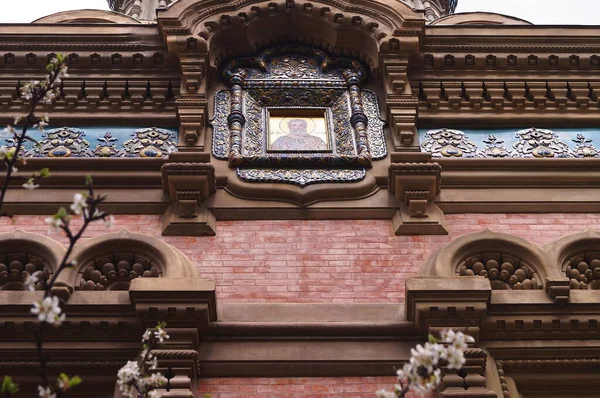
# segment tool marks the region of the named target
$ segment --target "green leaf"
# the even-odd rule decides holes
[[[438,341],[431,333],[430,335],[429,333],[428,338],[429,343],[434,344],[438,342]]]
[[[50,63],[46,65],[46,70],[49,72],[51,72],[55,70],[55,65],[51,63]]]
[[[72,378],[71,377],[70,384],[71,388],[72,388],[82,383],[83,380],[77,375]]]
[[[50,176],[50,172],[49,168],[44,168],[40,170],[39,173],[40,178],[46,178]]]
[[[86,184],[88,185],[92,185],[93,182],[92,177],[91,175],[86,175]]]
[[[19,385],[16,383],[14,383],[11,376],[5,375],[2,384],[0,391],[4,393],[13,394],[17,393],[19,390]]]
[[[163,321],[164,322],[159,322],[156,327],[157,331],[159,329],[165,329],[167,325],[167,323]]]

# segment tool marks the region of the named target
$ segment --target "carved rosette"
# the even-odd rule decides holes
[[[586,252],[572,257],[567,264],[565,271],[566,276],[569,278],[571,289],[593,289],[595,290],[600,288],[600,252]]]
[[[576,139],[572,140],[576,145],[572,152],[574,157],[581,158],[596,158],[600,156],[600,152],[597,150],[593,144],[593,140],[587,138],[582,134],[577,134]]]

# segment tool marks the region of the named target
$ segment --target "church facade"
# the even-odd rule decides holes
[[[46,335],[49,372],[79,374],[84,381],[74,396],[113,397],[117,370],[139,353],[142,331],[164,321],[172,338],[157,352],[160,371],[170,379],[164,397],[367,397],[396,383],[395,370],[410,358],[410,349],[443,329],[461,330],[475,338],[462,372],[445,371],[439,397],[594,397],[600,384],[600,232],[600,28],[591,26],[537,26],[513,17],[487,13],[455,14],[456,0],[236,0],[108,0],[112,11],[83,10],[57,13],[27,24],[0,24],[0,115],[7,124],[30,106],[18,95],[21,82],[43,77],[45,64],[59,52],[68,58],[69,71],[58,96],[41,110],[50,114],[51,126],[24,150],[28,160],[18,171],[24,176],[47,166],[52,174],[37,191],[22,190],[16,182],[7,193],[6,211],[16,216],[0,222],[0,374],[11,374],[25,395],[35,392],[38,365],[29,306],[41,293],[25,291],[22,280],[34,267],[52,275],[65,252],[65,237],[48,229],[43,220],[83,189],[88,174],[117,221],[111,230],[92,226],[70,257],[78,264],[61,275],[53,293],[64,299],[67,323]],[[0,142],[10,146],[11,137],[0,135]]]

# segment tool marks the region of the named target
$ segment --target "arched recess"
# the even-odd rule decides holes
[[[515,289],[519,290],[544,289],[546,278],[560,276],[556,269],[549,267],[546,253],[538,246],[521,238],[512,235],[485,230],[481,232],[467,235],[457,238],[442,248],[430,258],[423,266],[421,275],[446,277],[461,276],[482,276],[490,279],[492,289],[497,290]]]
[[[563,278],[565,276],[570,279],[570,285],[571,289],[585,289],[600,290],[600,232],[592,231],[587,231],[573,234],[562,237],[546,247],[549,259]]]
[[[262,48],[286,41],[295,41],[324,49],[335,55],[343,55],[361,59],[372,67],[377,67],[379,51],[398,50],[402,41],[394,38],[398,30],[406,28],[418,29],[425,24],[424,14],[399,1],[360,0],[356,1],[342,0],[296,1],[284,0],[243,0],[224,2],[213,0],[179,0],[169,7],[158,12],[158,21],[165,34],[187,32],[199,41],[192,46],[199,52],[208,52],[212,63],[217,64],[227,58],[250,55]]]
[[[58,280],[75,290],[128,290],[130,280],[139,277],[157,277],[174,278],[197,277],[196,271],[190,260],[179,250],[154,237],[144,234],[134,233],[124,229],[116,233],[111,233],[89,239],[76,246],[72,254],[71,259],[77,262],[77,266],[61,274]]]
[[[64,246],[52,239],[42,235],[23,231],[19,229],[14,231],[0,234],[0,290],[25,290],[24,281],[32,274],[41,270],[40,279],[41,282],[45,281],[53,275],[64,256],[65,252]],[[42,285],[38,282],[37,289],[41,289]]]
[[[470,12],[468,13],[459,13],[445,16],[434,21],[429,25],[532,25],[532,23],[522,19],[515,17],[502,14],[486,12]]]
[[[108,23],[113,24],[140,24],[141,22],[136,19],[126,15],[112,11],[88,9],[81,10],[73,10],[60,12],[42,17],[32,22],[37,24],[48,23],[61,23],[65,24],[74,23],[93,23],[104,24]]]

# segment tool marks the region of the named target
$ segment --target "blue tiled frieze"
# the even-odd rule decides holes
[[[431,152],[433,157],[442,158],[586,158],[600,157],[600,128],[579,128],[575,129],[559,128],[555,129],[535,128],[509,129],[459,129],[440,128],[436,129],[418,129],[422,152]]]
[[[22,155],[26,157],[138,157],[142,158],[165,157],[172,152],[177,151],[177,130],[152,127],[148,128],[124,127],[59,127],[41,132],[33,129],[28,133],[37,143],[29,141],[25,143]],[[0,144],[4,144],[10,147],[14,145],[14,140],[9,133],[0,132]]]

